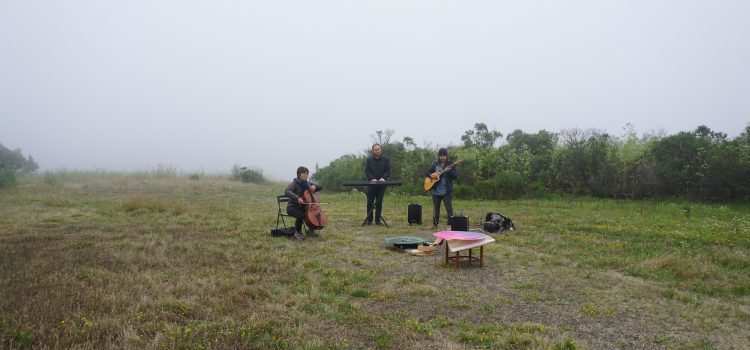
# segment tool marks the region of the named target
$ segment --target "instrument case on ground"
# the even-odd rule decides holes
[[[409,225],[416,224],[421,225],[422,223],[422,205],[420,204],[413,203],[408,205],[408,221]]]

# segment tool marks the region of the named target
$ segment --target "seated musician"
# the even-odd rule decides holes
[[[365,173],[369,181],[385,181],[391,176],[391,165],[389,159],[383,156],[380,143],[372,145],[372,156],[366,159],[365,168]],[[384,186],[368,186],[366,190],[367,198],[367,216],[364,223],[371,226],[373,218],[373,207],[375,210],[375,223],[381,226],[382,216],[382,205],[386,187]]]
[[[303,166],[297,167],[297,177],[292,180],[285,190],[285,194],[289,199],[287,206],[287,213],[296,219],[295,224],[295,231],[294,235],[295,239],[302,240],[306,238],[302,233],[302,226],[306,212],[304,205],[304,200],[302,197],[305,190],[309,189],[314,193],[322,190],[322,187],[318,183],[308,180],[309,176],[309,169]],[[318,235],[313,229],[308,227],[307,236],[310,237],[317,237]]]

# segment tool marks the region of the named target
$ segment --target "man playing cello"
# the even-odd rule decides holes
[[[297,177],[293,179],[284,192],[289,199],[287,206],[287,213],[296,219],[295,224],[295,230],[294,237],[299,240],[304,240],[305,238],[301,231],[306,212],[304,205],[303,193],[308,189],[313,193],[323,190],[322,188],[318,183],[308,180],[309,176],[309,169],[303,166],[297,167]],[[317,237],[318,235],[313,228],[308,227],[307,236],[310,237]]]

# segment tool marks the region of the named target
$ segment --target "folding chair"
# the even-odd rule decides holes
[[[290,199],[287,195],[279,195],[275,198],[277,198],[278,211],[277,214],[276,229],[279,230],[279,222],[283,223],[282,224],[284,229],[288,228],[285,222],[284,217],[291,217],[294,219],[292,216],[286,213],[286,203],[288,203]],[[306,232],[307,227],[303,223],[302,228],[303,232]]]
[[[287,228],[286,223],[285,225],[284,217],[289,217],[291,216],[285,212],[286,204],[282,208],[282,204],[285,204],[289,201],[289,197],[285,195],[279,195],[275,198],[277,198],[278,211],[277,215],[276,228],[278,231],[279,227],[280,220],[284,228]]]

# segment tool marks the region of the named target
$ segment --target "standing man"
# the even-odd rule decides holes
[[[389,159],[382,156],[382,152],[381,145],[376,143],[372,147],[372,156],[366,159],[365,172],[367,179],[372,182],[381,181],[386,181],[391,175],[391,165]],[[371,225],[373,218],[373,207],[375,210],[375,225],[382,225],[382,204],[386,186],[367,186],[366,195],[367,193],[367,215],[364,224]]]
[[[437,226],[439,222],[441,201],[445,203],[449,226],[453,215],[452,198],[452,192],[453,182],[457,177],[457,172],[452,163],[447,160],[448,153],[446,148],[440,148],[438,152],[438,160],[427,169],[425,175],[433,179],[440,179],[430,190],[432,195],[433,205],[433,226]]]

